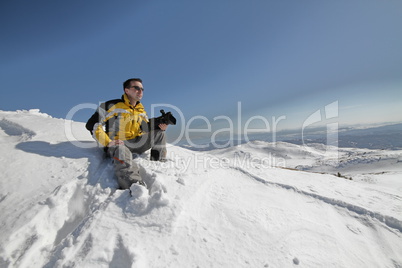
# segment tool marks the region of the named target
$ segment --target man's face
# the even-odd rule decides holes
[[[141,82],[136,81],[132,81],[129,83],[131,83],[130,87],[125,89],[125,92],[131,101],[135,101],[136,102],[141,100],[143,96],[143,87]],[[132,104],[134,104],[133,102]]]

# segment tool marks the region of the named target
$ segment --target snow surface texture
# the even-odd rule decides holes
[[[0,267],[402,267],[402,151],[339,149],[339,161],[323,161],[324,146],[316,144],[314,152],[301,146],[285,143],[254,142],[226,149],[203,152],[196,152],[173,146],[169,146],[169,161],[165,163],[150,162],[148,153],[135,158],[141,167],[141,174],[149,189],[134,185],[131,198],[129,191],[117,190],[110,159],[105,158],[85,129],[84,124],[53,118],[36,110],[11,112],[0,111],[1,173],[0,190],[1,225],[0,234]],[[66,139],[65,124],[70,124],[80,144],[91,148],[79,148]]]

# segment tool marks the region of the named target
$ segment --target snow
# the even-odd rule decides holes
[[[197,152],[171,145],[168,149],[169,162],[148,162],[149,152],[134,159],[141,167],[141,175],[149,189],[133,184],[131,197],[128,191],[117,190],[110,159],[105,158],[82,123],[53,118],[36,110],[14,112],[0,111],[0,142],[1,146],[0,203],[1,215],[0,242],[0,267],[402,267],[402,151],[374,150],[351,148],[341,148],[335,153],[334,149],[317,144],[310,148],[282,142],[272,143],[257,141],[225,149]],[[77,139],[71,143],[71,134]]]

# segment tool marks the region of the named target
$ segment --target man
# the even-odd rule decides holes
[[[123,83],[124,94],[121,99],[111,100],[101,104],[97,110],[88,121],[86,127],[92,134],[95,139],[104,147],[107,154],[113,158],[114,167],[120,189],[129,189],[134,182],[145,186],[140,176],[138,165],[132,161],[132,153],[140,154],[151,149],[151,160],[158,161],[166,161],[166,146],[165,131],[167,128],[167,124],[159,124],[156,129],[151,129],[146,113],[143,106],[140,102],[143,96],[144,90],[141,78],[133,78],[128,80]]]

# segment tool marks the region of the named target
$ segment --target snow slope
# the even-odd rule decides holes
[[[148,161],[148,152],[135,159],[141,167],[141,175],[150,189],[132,187],[134,198],[126,191],[117,190],[110,159],[105,158],[81,123],[52,118],[35,110],[11,112],[0,111],[0,142],[1,146],[0,203],[1,215],[0,244],[0,267],[320,267],[402,267],[402,151],[342,149],[338,152],[339,163],[327,148],[317,144],[313,149],[286,143],[253,142],[231,148],[206,152],[196,152],[174,146],[168,147],[170,161],[163,163]],[[72,132],[81,148],[67,139],[66,126],[72,127]],[[335,176],[338,172],[352,180]]]

